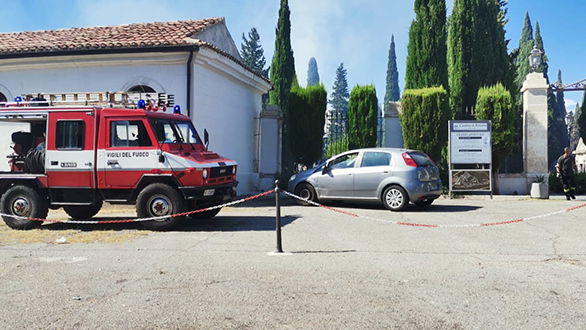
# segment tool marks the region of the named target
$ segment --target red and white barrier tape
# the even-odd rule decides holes
[[[4,217],[8,217],[20,220],[25,220],[55,223],[82,224],[112,224],[125,223],[149,221],[162,220],[169,218],[183,216],[212,210],[224,207],[238,204],[258,198],[274,193],[274,189],[256,195],[229,202],[224,204],[214,206],[201,209],[163,216],[144,218],[139,218],[119,220],[105,220],[101,221],[91,220],[85,221],[67,220],[47,219],[43,219],[19,216],[16,215],[0,213],[0,216]]]
[[[435,224],[413,223],[390,220],[361,215],[347,211],[331,207],[314,202],[303,198],[287,191],[281,191],[285,194],[291,197],[305,202],[309,204],[313,205],[350,216],[355,217],[363,218],[379,222],[404,226],[431,228],[460,228],[481,227],[485,227],[510,224],[524,222],[552,216],[586,207],[586,203],[557,211],[545,214],[523,218],[496,222],[492,222],[471,224]]]

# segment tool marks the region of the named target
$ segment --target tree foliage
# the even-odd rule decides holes
[[[409,32],[408,52],[406,68],[405,87],[410,89],[436,86],[440,85],[448,89],[447,65],[446,60],[446,9],[445,0],[415,0],[414,8],[416,16],[415,20],[411,24]]]
[[[347,79],[347,71],[344,66],[341,62],[336,71],[336,78],[334,82],[333,89],[329,102],[333,109],[340,112],[346,113],[348,110],[348,103],[349,93]]]
[[[391,101],[398,101],[400,98],[400,92],[398,74],[396,59],[395,46],[394,36],[392,36],[389,50],[388,59],[387,71],[386,76],[386,89],[384,99],[384,103],[386,104]]]
[[[407,148],[419,150],[428,154],[435,162],[441,162],[442,151],[447,145],[447,124],[449,117],[448,94],[443,87],[434,87],[430,88],[405,90],[402,97],[402,111],[400,115],[400,119],[402,127],[404,146]]]
[[[289,147],[285,141],[288,141],[289,121],[291,117],[287,112],[288,107],[287,105],[290,92],[295,73],[293,51],[291,47],[290,36],[290,11],[288,5],[288,0],[281,0],[278,21],[276,29],[275,49],[270,70],[270,79],[273,85],[272,89],[269,93],[269,103],[280,105],[283,115],[283,142],[282,151],[284,167],[289,167],[291,163]]]
[[[248,40],[243,32],[242,36],[242,40],[240,53],[244,64],[251,68],[254,71],[265,76],[268,76],[268,70],[264,68],[266,63],[266,60],[264,56],[264,51],[260,43],[260,37],[255,27],[254,26],[248,34]]]
[[[579,136],[583,139],[584,143],[586,143],[586,90],[583,97],[582,105],[580,109],[579,114],[576,119],[577,119],[577,124],[579,132]]]
[[[529,13],[525,14],[524,24],[519,42],[519,44],[514,61],[515,67],[514,89],[517,91],[521,89],[527,75],[531,70],[528,59],[531,52],[535,44],[535,41],[533,37],[533,29]],[[518,106],[520,107],[522,103],[522,98],[520,95],[516,101]]]
[[[505,22],[506,2],[494,0],[475,1],[455,0],[452,14],[449,21],[447,58],[450,94],[450,105],[453,111],[453,117],[457,119],[463,119],[475,105],[477,93],[479,88],[500,83],[509,89],[512,82],[511,64],[507,50],[507,44],[503,22]]]
[[[307,79],[307,86],[313,86],[319,84],[320,80],[317,63],[316,59],[313,57],[311,57],[308,64]]]
[[[346,151],[350,149],[348,144],[349,140],[347,133],[343,135],[338,139],[334,141],[329,144],[328,145],[326,149],[326,158],[329,158],[335,155]]]
[[[475,117],[479,120],[491,120],[492,124],[492,154],[493,168],[497,171],[501,163],[508,154],[512,151],[515,140],[515,106],[510,92],[500,83],[494,86],[481,88],[478,92],[477,102],[475,109]]]
[[[321,84],[303,88],[298,86],[293,88],[289,97],[288,110],[291,117],[289,129],[289,144],[291,148],[292,157],[295,162],[303,164],[310,167],[316,162],[321,159],[322,151],[322,139],[324,132],[325,113],[327,104],[327,94],[324,86]]]
[[[357,85],[351,90],[348,106],[348,147],[352,149],[356,148],[375,147],[377,142],[377,122],[378,102],[374,85],[362,86]]]

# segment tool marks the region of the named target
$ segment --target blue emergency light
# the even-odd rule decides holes
[[[22,102],[22,97],[18,96],[17,95],[14,99],[14,101],[18,103]]]
[[[146,104],[145,100],[139,99],[137,103],[137,107],[141,109],[145,109],[146,108]]]
[[[181,110],[179,105],[175,105],[173,109],[173,113],[176,114],[181,114]]]

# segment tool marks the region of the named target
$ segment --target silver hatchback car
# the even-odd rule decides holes
[[[288,190],[305,199],[316,202],[320,200],[340,200],[381,202],[388,210],[397,211],[404,209],[411,202],[418,206],[430,206],[434,200],[440,196],[442,187],[438,168],[434,163],[425,153],[414,150],[391,148],[366,148],[344,152],[329,159],[315,168],[298,173],[291,177],[288,184]],[[298,201],[303,205],[308,203]]]

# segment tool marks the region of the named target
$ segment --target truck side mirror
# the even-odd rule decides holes
[[[207,151],[208,148],[209,142],[209,134],[207,130],[208,129],[204,129],[204,143]]]

